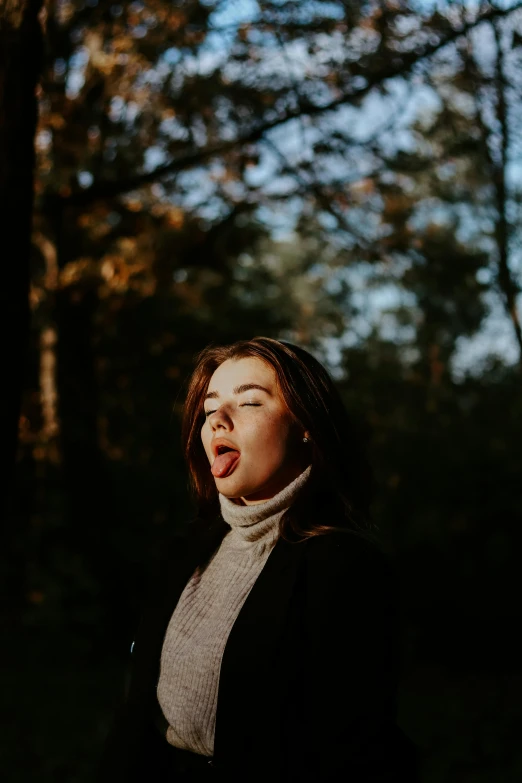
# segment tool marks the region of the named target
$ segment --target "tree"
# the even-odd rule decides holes
[[[4,556],[17,580],[8,600],[25,608],[18,633],[11,633],[9,647],[26,683],[22,652],[28,649],[46,673],[34,685],[61,683],[92,730],[59,725],[54,737],[38,728],[39,750],[15,763],[25,779],[32,760],[43,780],[86,776],[116,682],[107,660],[110,649],[125,657],[146,560],[191,513],[178,437],[184,385],[202,345],[264,334],[294,339],[331,363],[340,389],[369,445],[379,474],[378,522],[400,551],[404,582],[416,585],[405,598],[416,661],[434,656],[449,665],[442,618],[452,617],[458,647],[487,667],[500,655],[461,622],[474,591],[498,611],[481,582],[504,585],[509,552],[518,552],[520,532],[511,530],[518,506],[519,449],[511,435],[521,417],[516,373],[494,357],[458,384],[451,369],[460,339],[480,333],[495,282],[503,243],[514,285],[518,244],[518,187],[508,170],[518,155],[517,61],[521,4],[386,2],[261,1],[257,13],[238,19],[239,5],[223,0],[152,0],[122,4],[101,0],[47,3],[47,27],[36,139],[37,169],[30,281],[31,324],[12,535]],[[483,43],[497,25],[502,52]],[[10,678],[14,712],[21,702],[16,678]],[[518,607],[501,597],[506,617]],[[13,722],[13,754],[22,747]]]
[[[4,372],[9,381],[3,386],[5,396],[2,403],[0,437],[2,445],[3,464],[7,467],[7,486],[14,466],[21,404],[22,385],[25,378],[29,324],[29,276],[34,179],[34,137],[37,120],[37,97],[36,90],[42,62],[42,33],[40,17],[41,0],[29,2],[15,1],[0,3],[0,209],[4,221],[3,242],[7,255],[4,261],[4,276],[1,299],[4,335],[10,334],[4,343]]]

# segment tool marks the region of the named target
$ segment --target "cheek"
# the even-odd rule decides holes
[[[287,448],[289,432],[289,423],[287,418],[277,413],[269,413],[261,419],[255,422],[255,432],[252,433],[257,443],[263,446],[266,446],[270,453],[274,454],[284,454]]]

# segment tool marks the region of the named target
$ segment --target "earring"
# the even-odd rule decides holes
[[[306,443],[308,442],[308,438],[307,437],[303,437],[303,442]]]

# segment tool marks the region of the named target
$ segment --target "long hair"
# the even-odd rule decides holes
[[[370,509],[374,486],[374,475],[365,455],[363,447],[332,379],[321,363],[305,350],[288,342],[265,337],[257,337],[223,346],[210,345],[196,355],[196,366],[189,381],[182,422],[182,445],[189,472],[190,488],[196,502],[198,519],[215,520],[220,514],[218,493],[201,440],[201,429],[205,419],[203,402],[212,374],[225,360],[252,357],[260,358],[274,369],[281,395],[295,422],[310,433],[311,472],[308,480],[280,521],[280,535],[288,541],[298,541],[334,530],[342,530],[372,535],[373,524]]]

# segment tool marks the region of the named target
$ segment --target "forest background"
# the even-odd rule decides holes
[[[522,659],[515,643],[522,616],[516,578],[521,542],[521,404],[522,3],[391,0],[151,0],[118,4],[101,0],[14,1],[0,3],[0,185],[4,256],[1,298],[7,378],[2,406],[2,449],[8,465],[2,548],[2,695],[8,719],[2,732],[0,763],[5,781],[89,782],[121,691],[147,564],[192,513],[178,435],[184,388],[199,348],[262,334],[291,340],[311,350],[331,371],[365,442],[379,481],[373,516],[396,553],[404,627],[404,671],[400,694],[400,724],[422,750],[424,783],[518,783],[522,776]]]

